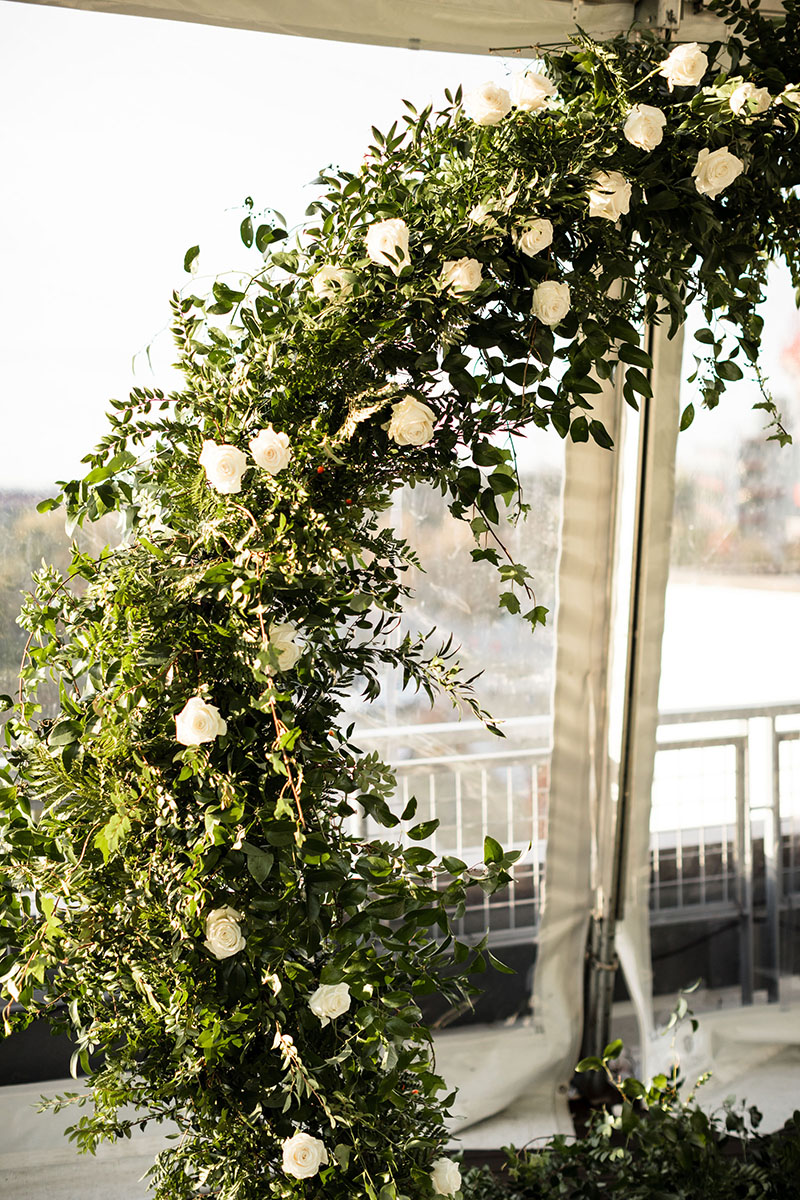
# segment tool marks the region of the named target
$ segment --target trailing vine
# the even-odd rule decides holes
[[[153,1167],[155,1196],[175,1200],[209,1190],[224,1200],[317,1193],[380,1200],[458,1192],[458,1170],[445,1154],[447,1098],[417,1001],[436,990],[456,1004],[470,995],[469,973],[495,962],[486,947],[461,944],[450,929],[471,888],[501,887],[516,856],[487,838],[484,864],[470,864],[423,847],[436,822],[414,822],[415,800],[398,813],[390,768],[358,747],[340,715],[353,687],[375,699],[386,663],[431,698],[441,691],[491,724],[447,640],[429,632],[395,638],[413,550],[379,518],[402,483],[433,483],[475,534],[473,557],[496,565],[502,605],[535,626],[546,621],[525,569],[504,550],[500,514],[524,511],[508,436],[538,429],[611,447],[591,401],[620,372],[625,399],[634,407],[652,397],[642,326],[662,322],[674,334],[699,298],[708,323],[697,335],[700,390],[710,408],[750,364],[757,373],[767,264],[782,255],[800,287],[798,4],[789,0],[783,25],[772,25],[734,0],[715,0],[714,8],[734,29],[726,44],[666,48],[647,34],[598,43],[583,35],[506,88],[497,82],[418,113],[412,105],[385,135],[377,131],[362,168],[321,172],[321,195],[296,239],[248,202],[240,235],[259,260],[241,287],[217,281],[212,296],[174,295],[174,329],[185,385],[172,395],[141,387],[111,406],[109,433],[87,459],[88,473],[39,507],[63,505],[73,525],[119,511],[128,535],[96,558],[75,550],[69,579],[43,567],[20,618],[30,635],[18,700],[7,723],[2,814],[2,982],[8,1033],[40,1015],[71,1034],[92,1092],[68,1094],[55,1103],[88,1106],[72,1130],[83,1150],[151,1121],[173,1120],[182,1134]],[[44,718],[35,691],[49,677],[60,685],[60,713]],[[770,396],[763,396],[772,438],[789,438]]]

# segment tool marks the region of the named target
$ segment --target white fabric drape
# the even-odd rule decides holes
[[[562,42],[578,27],[599,39],[624,32],[639,18],[646,27],[658,16],[652,9],[642,13],[638,4],[621,0],[412,0],[305,0],[301,5],[289,0],[21,0],[28,3],[246,29],[263,32],[418,49],[483,54]],[[697,11],[683,11],[678,32],[682,41],[727,38],[729,32],[719,19],[698,7]],[[761,10],[764,15],[781,11],[780,0],[764,0]]]
[[[622,469],[622,455],[590,445],[567,446],[561,556],[559,567],[553,749],[551,768],[545,891],[534,983],[534,1018],[552,1049],[554,1068],[549,1085],[560,1096],[578,1056],[581,1037],[585,951],[589,921],[600,883],[602,829],[607,823],[605,797],[608,793],[609,655],[614,619],[614,567],[618,534],[617,505]],[[614,441],[618,443],[622,426],[621,396],[609,385],[598,399],[593,414],[602,420]]]
[[[639,1068],[644,1078],[651,1074],[649,1056],[653,1033],[649,897],[650,875],[650,813],[658,718],[658,702],[666,592],[669,570],[683,337],[682,331],[670,342],[661,326],[655,329],[652,348],[654,364],[651,380],[654,394],[649,409],[650,431],[642,450],[645,485],[642,490],[640,519],[642,530],[636,653],[633,689],[636,701],[630,713],[632,745],[624,890],[625,906],[624,917],[617,927],[617,950],[637,1017],[642,1060]]]
[[[419,49],[483,54],[494,50],[563,40],[567,31],[577,25],[598,36],[608,36],[628,28],[634,19],[635,4],[613,0],[573,4],[566,0],[402,0],[306,0],[301,4],[286,0],[80,0],[60,3],[56,6],[208,24],[282,34]],[[33,3],[49,3],[53,0],[27,0]]]

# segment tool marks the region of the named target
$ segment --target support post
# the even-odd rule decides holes
[[[609,646],[609,764],[605,827],[612,836],[601,869],[601,888],[596,897],[589,941],[583,1052],[598,1057],[611,1039],[611,1013],[618,962],[617,949],[619,926],[624,921],[626,968],[639,1023],[640,1039],[645,1060],[652,1028],[649,920],[649,815],[655,753],[663,628],[672,518],[683,333],[670,342],[661,326],[648,328],[648,350],[655,363],[649,376],[654,396],[643,402],[638,425],[635,486],[620,504],[622,520],[630,521],[629,532],[618,522],[614,590],[619,610],[615,633],[616,643]]]

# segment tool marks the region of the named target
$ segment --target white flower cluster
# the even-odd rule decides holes
[[[246,454],[233,445],[204,440],[198,461],[205,470],[208,483],[221,494],[236,494],[242,491],[242,478],[249,465]],[[249,445],[252,456],[256,464],[271,475],[276,475],[288,465],[292,456],[290,440],[286,433],[275,431],[270,424],[249,441]]]
[[[477,125],[486,126],[499,124],[515,106],[520,111],[531,113],[545,109],[557,90],[552,81],[538,72],[527,70],[513,74],[511,92],[493,82],[486,82],[465,93],[463,102],[466,115]]]

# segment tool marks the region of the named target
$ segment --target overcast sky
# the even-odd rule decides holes
[[[251,194],[259,207],[274,206],[296,224],[316,191],[307,185],[323,164],[359,165],[373,124],[388,129],[406,96],[418,105],[441,99],[444,88],[502,78],[512,65],[497,59],[355,45],[0,1],[0,162],[0,327],[1,487],[47,492],[56,478],[68,478],[80,470],[78,461],[103,433],[107,398],[155,381],[141,350],[155,339],[154,358],[162,383],[172,384],[162,367],[173,360],[169,335],[157,336],[169,320],[169,293],[186,281],[181,264],[186,247],[200,243],[202,276],[254,262],[237,240],[242,201]],[[730,422],[705,413],[683,441],[684,452],[729,443]],[[771,310],[769,340],[780,347],[800,326],[785,285]],[[728,402],[745,413],[753,396]],[[131,360],[136,353],[137,379],[131,376]]]
[[[181,269],[185,248],[200,243],[203,276],[255,262],[238,240],[241,203],[250,194],[258,207],[274,206],[296,224],[316,191],[307,185],[323,165],[359,166],[373,125],[387,129],[399,114],[404,96],[420,106],[432,97],[442,101],[444,88],[502,78],[507,67],[496,59],[346,44],[0,1],[0,105],[5,117],[0,135],[0,255],[1,403],[0,487],[41,489],[78,471],[79,459],[103,433],[107,397],[124,394],[131,384],[131,360],[169,321],[169,293],[188,279]],[[171,342],[163,335],[156,344],[156,363],[171,363]],[[154,382],[145,359],[137,359],[138,383]]]

